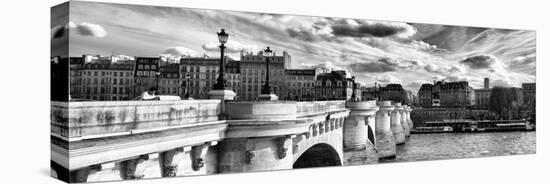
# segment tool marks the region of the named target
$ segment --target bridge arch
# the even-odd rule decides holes
[[[371,144],[372,142],[372,145],[376,146],[376,144],[373,128],[369,125],[367,126],[368,130],[368,139]]]
[[[293,168],[306,168],[315,167],[336,166],[341,166],[342,164],[339,153],[331,145],[324,143],[320,143],[312,146],[299,156],[293,164]]]

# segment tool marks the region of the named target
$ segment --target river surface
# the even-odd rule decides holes
[[[449,133],[427,134],[412,134],[405,144],[397,146],[397,154],[395,159],[387,160],[380,162],[392,162],[413,161],[434,160],[460,158],[482,157],[527,154],[532,154],[536,153],[536,131],[529,132],[502,132],[480,133]]]

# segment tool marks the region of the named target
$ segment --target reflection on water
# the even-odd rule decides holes
[[[509,132],[487,133],[451,133],[429,134],[412,134],[405,144],[397,146],[397,158],[392,160],[387,160],[382,162],[390,162],[413,161],[445,159],[496,156],[527,154],[532,154],[536,153],[536,132]]]

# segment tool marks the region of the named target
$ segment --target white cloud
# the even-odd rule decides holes
[[[170,47],[165,49],[160,55],[163,56],[175,59],[178,59],[182,57],[197,56],[198,56],[198,53],[195,51],[191,49],[185,48],[187,47],[178,46],[176,47]]]
[[[85,22],[77,25],[71,22],[66,26],[69,27],[74,27],[75,30],[78,35],[84,36],[88,36],[101,38],[106,36],[108,34],[107,32],[102,26],[95,24]]]
[[[392,75],[385,75],[381,76],[378,76],[374,79],[378,82],[383,84],[396,83],[400,83],[398,84],[402,83],[402,80],[399,79]]]
[[[225,45],[226,47],[224,51],[224,52],[229,53],[237,53],[243,50],[243,51],[252,52],[256,52],[260,51],[259,47],[255,45],[241,44],[240,42],[232,41],[228,41]],[[219,45],[221,44],[218,42],[209,42],[211,43],[206,43],[201,46],[204,50],[209,51],[214,51],[219,52],[220,50]]]

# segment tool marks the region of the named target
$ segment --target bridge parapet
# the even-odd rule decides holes
[[[124,179],[151,178],[165,176],[176,176],[213,173],[217,172],[216,157],[217,151],[208,149],[224,138],[227,125],[225,121],[217,119],[221,111],[221,100],[186,100],[184,101],[113,101],[91,102],[52,102],[51,130],[52,148],[52,161],[54,169],[59,173],[70,173],[69,182],[75,182],[110,181]]]
[[[171,127],[182,126],[205,122],[217,121],[221,110],[220,108],[221,100],[188,100],[180,101],[115,101],[81,102],[52,102],[52,114],[51,121],[52,133],[67,138],[89,137],[105,135],[114,135],[122,133],[136,132]]]
[[[301,117],[313,115],[324,113],[346,110],[345,103],[345,101],[316,101],[312,102],[297,102],[297,108],[296,106],[298,116],[302,116]]]

